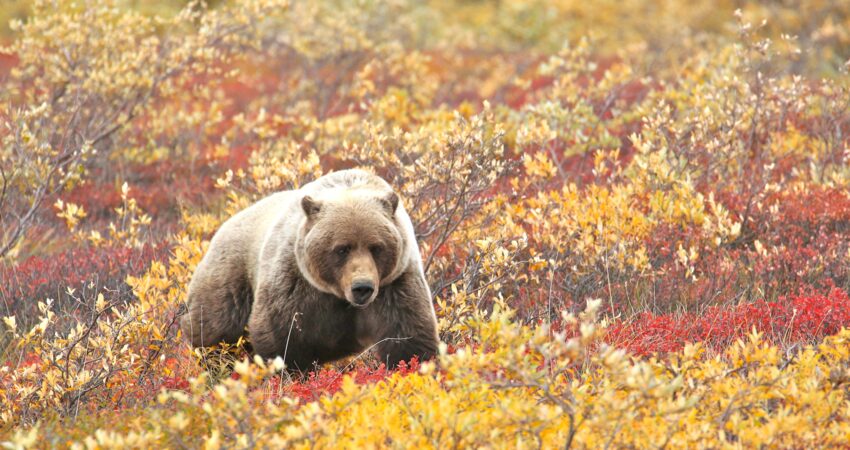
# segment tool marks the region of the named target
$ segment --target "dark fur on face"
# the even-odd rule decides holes
[[[384,196],[341,202],[320,202],[308,196],[302,200],[302,206],[308,218],[305,251],[311,275],[335,295],[346,300],[356,307],[365,307],[377,297],[379,288],[395,270],[402,251],[402,239],[394,220],[394,212],[398,205],[398,198],[393,192]]]

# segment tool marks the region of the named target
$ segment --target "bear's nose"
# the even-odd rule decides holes
[[[351,288],[352,292],[352,296],[355,304],[362,305],[369,301],[374,291],[374,286],[372,282],[368,281],[360,281],[354,283]]]

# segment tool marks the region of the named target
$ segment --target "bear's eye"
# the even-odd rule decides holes
[[[369,250],[372,254],[372,255],[376,257],[382,253],[383,251],[383,247],[379,245],[371,245],[370,247],[369,245]]]
[[[351,245],[339,245],[334,248],[334,253],[340,256],[345,256],[349,253],[351,249]]]

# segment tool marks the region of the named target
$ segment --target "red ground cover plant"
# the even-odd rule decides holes
[[[384,364],[380,364],[377,368],[361,366],[350,369],[344,368],[325,367],[308,373],[301,378],[296,378],[292,381],[283,380],[284,376],[275,378],[270,381],[267,388],[272,396],[279,396],[283,395],[297,398],[303,402],[313,401],[327,395],[332,395],[340,389],[344,376],[351,376],[356,384],[369,384],[381,381],[395,373],[405,375],[418,372],[420,367],[419,360],[415,357],[408,362],[402,361],[396,369],[388,370]]]
[[[682,349],[686,343],[702,342],[708,349],[722,350],[737,339],[742,338],[755,329],[771,341],[787,347],[816,342],[824,337],[837,333],[841,328],[850,326],[850,298],[843,289],[833,288],[822,294],[811,290],[772,302],[761,300],[732,307],[710,306],[701,313],[666,314],[658,315],[647,312],[630,319],[617,322],[609,328],[606,340],[613,345],[626,349],[636,355],[674,352]]]
[[[163,261],[167,259],[169,249],[165,243],[155,244],[146,244],[140,248],[114,247],[77,247],[48,256],[33,256],[14,266],[0,266],[0,300],[5,316],[15,314],[19,323],[29,326],[29,320],[35,318],[37,302],[52,298],[57,311],[70,313],[76,309],[75,304],[81,301],[94,301],[98,293],[107,292],[113,298],[128,302],[135,299],[125,280],[128,275],[137,275],[145,272],[153,261]]]
[[[390,370],[382,363],[376,367],[362,363],[353,363],[344,367],[328,366],[300,374],[282,374],[271,378],[264,383],[262,387],[270,398],[293,397],[304,403],[317,400],[325,396],[333,395],[341,388],[344,377],[350,376],[357,385],[365,385],[379,382],[394,374],[406,375],[419,372],[420,367],[419,358],[415,357],[409,361],[403,361],[394,369]],[[165,362],[169,374],[153,381],[150,392],[154,392],[158,389],[189,391],[190,387],[189,377],[194,375],[185,369],[196,364],[189,358],[168,357]],[[239,380],[239,374],[232,372],[230,378]],[[20,364],[34,364],[35,360],[31,359]],[[137,394],[140,398],[145,393]]]
[[[199,164],[195,167],[185,161],[168,159],[146,164],[132,164],[118,174],[111,169],[95,170],[92,176],[83,184],[62,195],[62,200],[80,205],[85,208],[89,220],[110,220],[114,215],[113,209],[121,204],[120,193],[120,184],[126,182],[130,185],[135,199],[142,210],[167,222],[175,222],[179,215],[180,206],[187,204],[199,204],[215,193],[214,183],[215,176],[223,170],[213,164]]]

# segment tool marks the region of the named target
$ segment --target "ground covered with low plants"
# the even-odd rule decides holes
[[[850,439],[850,8],[847,2],[490,0],[236,1],[209,2],[89,0],[76,1],[7,1],[0,12],[0,317],[0,443],[7,448],[809,448],[846,446]],[[178,330],[188,283],[216,228],[234,212],[275,191],[295,188],[325,173],[351,167],[370,169],[394,185],[411,214],[435,304],[442,344],[439,357],[388,370],[368,353],[304,373],[281,371],[282,361],[253,358],[239,346],[214,353],[191,350]]]

